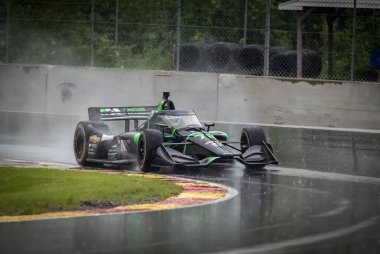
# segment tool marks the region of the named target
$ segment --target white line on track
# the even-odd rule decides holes
[[[370,184],[380,184],[380,178],[364,176],[350,175],[338,173],[326,172],[303,169],[288,168],[271,166],[267,166],[266,169],[271,170],[271,174],[289,176],[309,178],[313,178],[322,179],[333,181],[339,181],[350,182]]]
[[[245,248],[241,248],[230,251],[215,252],[218,253],[229,254],[233,254],[237,253],[241,254],[250,253],[248,254],[261,253],[267,253],[274,252],[285,249],[285,248],[296,247],[312,244],[336,238],[342,237],[372,226],[378,222],[379,216],[375,216],[367,220],[351,226],[331,231],[313,235],[292,239],[279,242],[275,243],[264,244],[256,246]]]

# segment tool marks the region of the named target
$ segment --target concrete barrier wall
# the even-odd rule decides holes
[[[170,91],[177,108],[194,108],[202,120],[219,120],[215,129],[225,130],[230,135],[232,140],[239,140],[241,129],[251,123],[260,123],[265,125],[265,129],[282,166],[338,172],[361,175],[378,176],[376,166],[379,162],[380,135],[378,130],[380,126],[380,84],[345,82],[340,83],[328,82],[322,83],[270,78],[212,74],[150,71],[131,71],[112,69],[76,68],[53,66],[34,66],[0,65],[0,144],[45,145],[53,147],[63,147],[72,158],[72,142],[75,126],[78,121],[87,119],[87,108],[91,106],[113,106],[156,105],[163,91]],[[285,124],[299,125],[330,126],[349,128],[376,129],[370,133],[311,128],[281,127]],[[0,157],[6,152],[0,149]]]
[[[0,110],[11,111],[38,112],[46,112],[47,87],[47,83],[46,81],[48,73],[48,67],[32,66],[6,65],[0,65]]]
[[[171,91],[171,95],[178,107],[185,108],[194,108],[198,113],[200,118],[209,119],[216,119],[217,103],[217,85],[218,75],[214,74],[205,74],[200,78],[184,73],[177,73],[154,71],[132,71],[112,69],[78,68],[62,67],[48,67],[46,106],[46,112],[50,113],[69,114],[86,115],[88,106],[120,106],[157,105],[162,95],[162,91]]]
[[[221,75],[219,85],[218,116],[218,120],[230,122],[254,122],[276,124],[283,124],[351,128],[380,129],[380,84],[348,82],[299,81],[294,79],[282,79],[255,77],[238,77],[227,75]]]
[[[54,66],[36,66],[0,65],[0,111],[39,112],[53,114],[65,114],[83,116],[87,115],[87,108],[91,106],[113,106],[156,105],[163,91],[170,91],[177,108],[194,108],[201,120],[210,120],[234,122],[257,122],[271,124],[283,124],[351,128],[380,129],[380,84],[376,83],[309,81],[301,81],[294,79],[281,79],[250,76],[180,72],[148,71],[134,71],[114,69],[81,68]]]

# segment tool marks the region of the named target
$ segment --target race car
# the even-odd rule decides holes
[[[236,160],[249,168],[262,168],[269,164],[279,164],[273,153],[271,145],[267,143],[265,134],[262,128],[258,126],[242,128],[240,141],[229,141],[227,133],[220,131],[210,131],[210,127],[215,126],[215,123],[206,123],[202,125],[193,110],[176,110],[173,102],[169,99],[170,93],[164,91],[163,98],[157,106],[119,107],[92,107],[88,109],[89,115],[89,121],[82,121],[77,124],[74,136],[74,150],[75,158],[78,164],[86,166],[106,164],[125,164],[138,163],[140,170],[145,172],[152,171],[161,167],[202,167],[215,163]],[[109,121],[120,121],[125,121],[125,132],[116,135],[111,133],[109,126],[104,122]],[[134,128],[130,130],[131,120],[134,124]]]

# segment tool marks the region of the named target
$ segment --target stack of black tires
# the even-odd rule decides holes
[[[202,72],[228,73],[254,75],[263,75],[264,63],[264,46],[259,44],[247,45],[242,45],[234,43],[219,42],[210,44],[200,43],[188,43],[180,45],[179,66],[179,70],[183,71]],[[296,77],[297,69],[297,55],[295,50],[290,50],[280,47],[270,47],[270,66],[269,71],[272,76]],[[322,68],[322,61],[320,53],[309,49],[304,49],[302,58],[303,62],[303,77],[308,78],[315,78],[319,76]]]

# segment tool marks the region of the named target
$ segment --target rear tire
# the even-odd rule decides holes
[[[84,166],[88,165],[87,159],[88,155],[89,143],[88,138],[89,140],[89,135],[84,126],[82,123],[78,123],[78,124],[75,131],[74,138],[74,152],[75,158],[78,164]]]
[[[243,153],[250,147],[254,145],[261,145],[262,141],[266,142],[266,137],[263,128],[259,126],[252,126],[254,127],[249,127],[243,128],[241,136],[241,153]]]
[[[89,121],[84,121],[78,123],[75,130],[74,137],[74,143],[73,141],[75,159],[79,165],[86,166],[101,165],[99,164],[91,163],[87,161],[88,156],[89,144],[89,136],[96,134],[110,134],[109,127],[105,124],[101,122]],[[104,148],[105,149],[99,149],[98,156],[103,157],[108,154],[108,150]]]
[[[151,165],[155,155],[155,152],[158,146],[160,146],[163,141],[163,137],[161,132],[159,130],[151,129],[146,129],[141,133],[138,144],[138,162],[140,170],[144,172],[149,172],[154,170]]]

